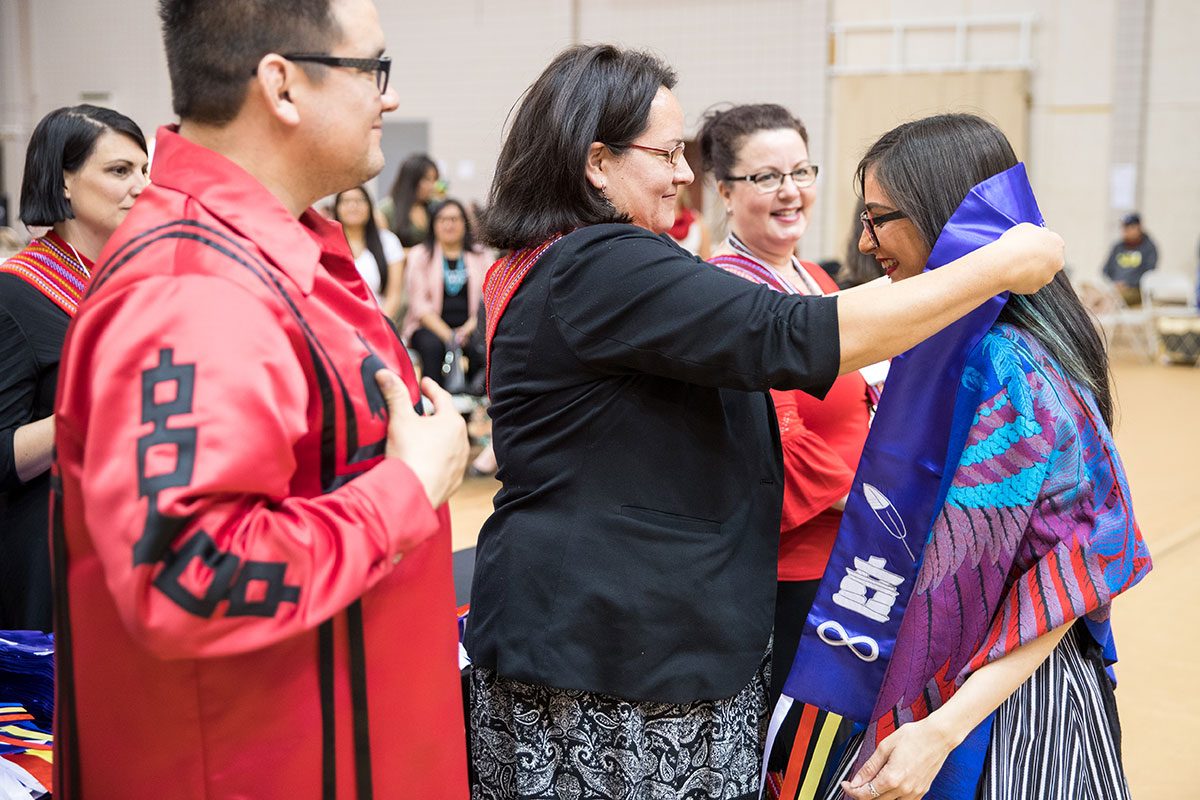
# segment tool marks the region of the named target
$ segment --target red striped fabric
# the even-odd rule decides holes
[[[13,274],[31,285],[72,318],[85,291],[91,274],[91,264],[53,232],[49,232],[0,265],[0,273]]]

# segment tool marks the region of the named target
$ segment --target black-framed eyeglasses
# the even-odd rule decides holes
[[[291,54],[281,54],[283,58],[295,62],[302,62],[315,63],[327,66],[349,68],[366,73],[374,73],[376,84],[381,94],[386,92],[389,82],[391,58],[386,56],[377,58],[361,58],[341,57],[315,53],[293,53]]]
[[[781,188],[786,177],[790,177],[797,188],[807,188],[815,183],[819,170],[818,165],[808,164],[787,173],[782,173],[773,170],[744,176],[725,176],[722,180],[731,181],[745,181],[750,183],[761,193],[769,193],[777,191]]]
[[[894,211],[874,217],[868,210],[864,209],[860,214],[859,217],[864,229],[877,249],[880,245],[876,229],[880,225],[888,222],[908,217],[903,211]]]
[[[635,144],[629,144],[628,147],[656,154],[661,156],[673,167],[677,165],[685,149],[685,143],[681,142],[670,149],[661,148],[650,146]]]

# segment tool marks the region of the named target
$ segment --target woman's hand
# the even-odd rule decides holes
[[[447,348],[453,347],[455,339],[455,331],[441,319],[440,312],[426,314],[420,318],[420,325],[435,334]]]
[[[939,728],[932,716],[919,721],[904,724],[884,740],[852,780],[842,782],[842,787],[847,796],[859,800],[917,800],[925,795],[950,752],[957,743],[947,732]]]
[[[455,330],[455,340],[459,346],[465,346],[475,330],[477,324],[474,317]]]
[[[1064,264],[1064,241],[1059,235],[1045,228],[1028,223],[1021,223],[1009,229],[993,245],[1002,250],[1003,271],[1000,277],[1002,287],[1017,294],[1033,294],[1052,281]]]

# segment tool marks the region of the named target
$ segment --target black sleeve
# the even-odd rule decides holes
[[[661,375],[701,385],[760,391],[770,388],[800,388],[822,397],[838,374],[840,357],[836,298],[791,297],[736,277],[703,262],[663,239],[633,226],[602,225],[576,232],[558,243],[564,247],[554,259],[551,292],[552,313],[560,333],[577,358],[596,369],[619,373],[632,371]]]
[[[31,419],[37,380],[36,363],[32,346],[18,321],[4,304],[0,303],[0,491],[8,491],[22,485],[17,475],[13,447],[13,438],[17,428],[35,420]]]

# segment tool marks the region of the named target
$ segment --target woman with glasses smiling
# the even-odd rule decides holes
[[[837,376],[903,351],[1005,288],[1036,291],[1062,266],[1061,239],[1039,228],[1020,226],[999,243],[906,286],[868,287],[839,299],[782,294],[715,270],[669,241],[676,192],[694,179],[683,152],[684,126],[672,69],[648,54],[601,45],[572,47],[556,57],[525,95],[503,145],[482,227],[485,242],[512,254],[492,267],[485,282],[489,389],[501,488],[480,534],[465,645],[474,663],[469,713],[475,797],[755,797],[766,721],[767,679],[783,476],[768,388],[827,392]]]
[[[914,578],[900,596],[905,610],[866,725],[851,742],[821,797],[861,800],[995,800],[1092,798],[1118,800],[1129,797],[1120,757],[1120,732],[1114,688],[1106,669],[1117,659],[1109,623],[1113,598],[1139,581],[1150,568],[1149,554],[1134,518],[1127,481],[1112,438],[1113,404],[1103,343],[1065,274],[1034,294],[1010,297],[981,324],[980,337],[946,386],[939,374],[923,374],[919,390],[924,397],[905,407],[904,424],[930,438],[941,423],[959,430],[943,465],[917,464],[900,481],[919,481],[918,471],[941,470],[943,490],[928,527],[918,531]],[[859,248],[875,257],[898,286],[917,280],[950,240],[986,241],[1019,208],[1036,207],[1010,144],[996,125],[973,115],[951,114],[916,120],[889,131],[870,147],[857,168],[856,182],[865,202]],[[950,421],[929,408],[925,397],[948,390],[956,398]],[[898,367],[875,429],[886,429],[887,403],[907,400]],[[1003,214],[980,213],[981,197]],[[839,537],[832,564],[844,545]],[[888,441],[893,452],[904,443]]]
[[[707,114],[699,138],[706,171],[713,177],[727,213],[729,233],[709,261],[729,273],[786,295],[817,297],[835,293],[839,288],[820,266],[797,259],[796,248],[809,225],[816,201],[817,165],[810,162],[806,127],[779,104],[739,105]],[[778,551],[770,704],[773,708],[783,689],[810,606],[827,563],[867,435],[871,412],[885,365],[870,373],[870,382],[857,370],[838,377],[822,400],[801,390],[773,390],[771,395],[780,432],[784,469],[783,504]],[[779,745],[771,751],[775,769],[783,770],[791,752]]]

